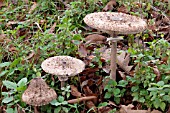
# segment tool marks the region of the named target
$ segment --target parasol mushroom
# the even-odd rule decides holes
[[[55,91],[47,85],[45,81],[41,78],[37,77],[38,78],[35,78],[31,80],[29,85],[28,87],[22,95],[22,100],[27,104],[34,106],[34,112],[37,113],[38,113],[37,106],[40,106],[45,105],[49,103],[53,100],[57,98],[57,95]]]
[[[114,80],[116,80],[116,67],[117,69],[116,62],[117,45],[117,41],[122,40],[122,38],[118,38],[117,35],[120,34],[133,34],[138,33],[144,31],[147,27],[147,26],[146,22],[142,19],[138,17],[122,13],[116,12],[95,12],[97,13],[92,13],[85,16],[84,21],[87,25],[91,27],[99,30],[103,32],[107,33],[112,37],[110,38],[106,38],[108,39],[106,40],[111,42],[111,67],[110,65],[111,71],[110,78]]]
[[[64,87],[65,81],[69,80],[68,79],[68,77],[74,76],[78,74],[84,70],[85,68],[85,63],[82,61],[78,59],[68,56],[54,56],[56,57],[51,57],[42,62],[41,66],[44,71],[51,74],[58,76],[58,78],[61,82],[61,87]]]

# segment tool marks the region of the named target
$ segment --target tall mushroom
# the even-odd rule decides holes
[[[116,67],[117,69],[116,62],[117,44],[117,41],[122,40],[122,38],[117,38],[115,37],[119,34],[133,34],[138,33],[144,31],[147,27],[147,26],[146,22],[142,19],[138,17],[122,13],[116,12],[95,12],[97,13],[92,13],[85,16],[84,21],[87,25],[91,27],[99,30],[103,32],[107,33],[112,37],[107,39],[109,41],[111,41],[111,67],[110,65],[111,71],[110,78],[114,80],[116,80]]]
[[[68,79],[68,77],[74,76],[78,74],[84,70],[85,68],[85,63],[82,61],[78,59],[68,56],[54,56],[56,57],[51,57],[46,59],[46,60],[42,62],[41,66],[44,71],[51,74],[58,76],[58,77],[61,82],[61,87],[64,87],[65,81],[69,80]]]
[[[55,91],[47,85],[45,81],[41,78],[35,78],[31,80],[29,85],[28,87],[22,95],[22,100],[27,104],[34,106],[34,112],[37,113],[38,113],[37,106],[40,106],[45,105],[49,103],[53,100],[57,98],[57,95]]]

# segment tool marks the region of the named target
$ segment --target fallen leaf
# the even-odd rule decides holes
[[[98,113],[109,113],[109,111],[110,111],[114,108],[112,108],[108,106],[102,106],[98,108]]]
[[[33,12],[38,5],[36,2],[33,2],[33,4],[30,9],[28,13],[30,14],[33,13]]]
[[[86,104],[87,108],[92,110],[90,111],[92,112],[97,112],[97,109],[95,105],[92,101],[87,101]]]
[[[127,54],[126,56],[126,52],[122,52],[118,57],[117,55],[117,64],[127,73],[129,73],[133,66],[128,66],[130,59],[130,54]]]
[[[105,41],[106,41],[106,37],[98,34],[91,34],[93,35],[88,35],[85,39],[86,41],[85,45],[92,43],[101,43]]]
[[[129,12],[127,8],[128,7],[126,7],[123,5],[118,8],[117,9],[118,12],[127,13]]]
[[[33,52],[32,50],[31,53],[24,59],[27,60],[28,60],[32,58],[35,54],[34,50]]]
[[[81,97],[82,94],[78,91],[77,87],[73,86],[75,85],[70,85],[71,87],[71,94],[76,97]]]
[[[110,0],[103,9],[103,11],[108,11],[113,10],[114,6],[116,6],[117,5],[116,0]]]
[[[55,29],[56,25],[56,21],[51,28],[50,27],[49,33],[53,33]]]
[[[107,64],[106,65],[102,67],[103,71],[107,73],[110,73],[110,66],[111,65]]]
[[[88,53],[86,48],[84,44],[82,43],[80,43],[78,50],[79,56],[82,57],[86,57]]]
[[[158,82],[161,78],[161,74],[157,66],[154,66],[153,68],[154,74],[156,75],[156,79]]]
[[[133,107],[135,107],[131,104],[127,105],[129,106],[121,105],[121,108],[119,112],[122,113],[150,113],[150,111],[146,110],[132,110]]]
[[[0,44],[5,44],[5,45],[12,41],[12,40],[7,37],[7,35],[3,34],[1,34],[0,37]]]
[[[124,81],[125,79],[126,81],[126,76],[123,72],[119,71],[118,72]]]
[[[162,113],[162,112],[158,110],[154,110],[150,113]],[[170,112],[165,112],[168,113]]]
[[[5,5],[4,2],[4,0],[0,0],[0,8]]]
[[[110,61],[111,53],[111,48],[106,49],[104,52],[101,52],[101,56],[104,60],[105,58],[106,63],[108,61]]]

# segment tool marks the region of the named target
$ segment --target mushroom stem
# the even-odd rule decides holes
[[[110,58],[111,63],[110,68],[111,68],[111,72],[110,77],[112,80],[116,80],[116,71],[117,67],[116,63],[116,59],[117,55],[116,57],[117,51],[117,42],[116,41],[112,41],[111,44],[111,60]]]
[[[37,106],[34,106],[34,113],[39,113],[37,109]]]
[[[65,81],[61,81],[61,88],[64,87],[65,87]]]

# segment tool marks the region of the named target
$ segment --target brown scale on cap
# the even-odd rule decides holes
[[[124,13],[112,12],[95,12],[97,13],[92,13],[85,16],[84,21],[86,24],[93,28],[98,29],[102,31],[111,32],[117,32],[119,34],[133,34],[141,32],[146,29],[147,25],[145,21],[142,19],[138,17],[130,15]]]
[[[26,103],[30,105],[36,106],[40,106],[45,105],[51,102],[52,100],[57,98],[57,95],[55,91],[47,85],[45,81],[41,78],[35,78],[31,80],[29,85],[27,89],[25,91],[22,96],[22,100]]]

